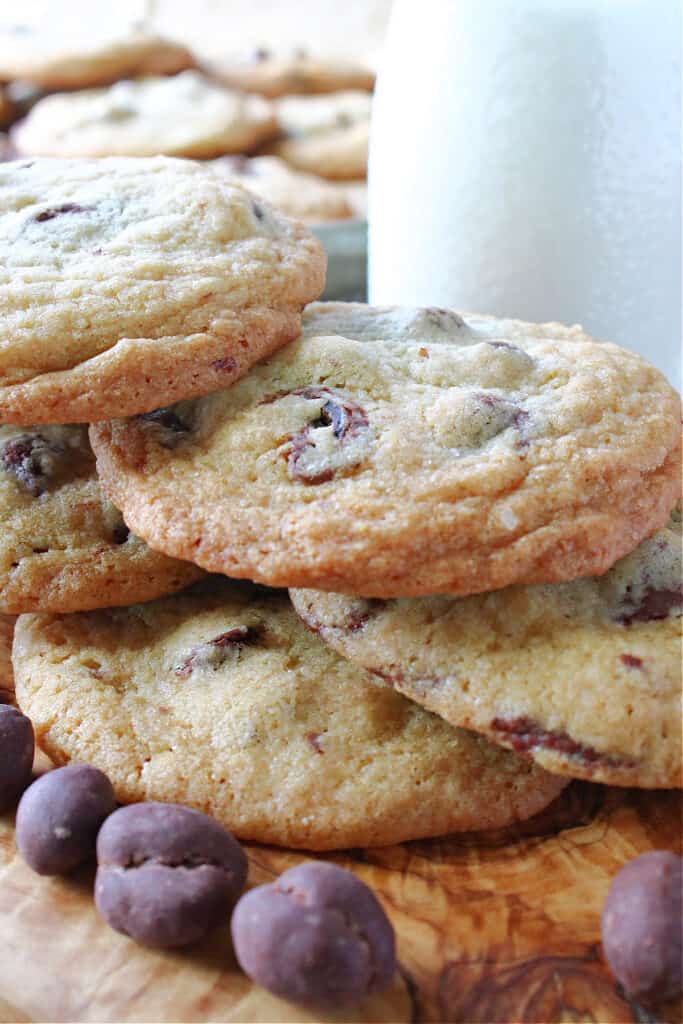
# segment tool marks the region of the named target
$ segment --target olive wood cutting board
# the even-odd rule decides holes
[[[110,930],[99,918],[92,903],[93,868],[84,869],[66,880],[35,876],[15,854],[12,816],[0,817],[0,1022],[47,1021],[143,1022],[194,1021],[294,1022],[319,1021],[491,1024],[495,1022],[681,1022],[681,1002],[644,1010],[625,999],[600,956],[599,916],[611,877],[629,858],[658,847],[681,853],[681,794],[622,790],[575,782],[545,812],[517,828],[324,856],[354,871],[377,892],[397,931],[400,968],[390,991],[346,1012],[317,1016],[275,998],[251,983],[236,966],[227,925],[187,952],[165,953],[147,950]],[[303,858],[300,853],[248,844],[251,885],[267,882]]]

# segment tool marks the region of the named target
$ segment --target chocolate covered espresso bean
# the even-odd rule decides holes
[[[34,752],[34,735],[31,721],[17,709],[9,705],[0,704],[0,814],[14,805],[31,781]]]
[[[307,862],[285,872],[275,883],[258,887],[245,894],[235,908],[232,920],[232,936],[237,959],[248,976],[276,995],[311,1008],[330,1008],[359,1001],[371,994],[386,989],[391,983],[395,968],[395,944],[393,928],[372,891],[353,874],[332,864],[321,862]]]
[[[106,822],[97,840],[98,868],[95,885],[95,899],[98,910],[111,927],[146,945],[162,948],[180,947],[197,941],[209,930],[224,921],[247,880],[247,860],[238,842],[217,821],[198,811],[172,804],[149,802],[120,808]]]
[[[664,851],[654,851],[637,857],[620,870],[612,882],[602,914],[602,937],[605,956],[616,977],[630,995],[644,1002],[661,1002],[677,998],[682,993],[682,944],[683,922],[682,912],[683,860],[675,854]]]
[[[84,764],[73,764],[44,774],[25,791],[18,808],[16,823],[16,841],[20,854],[33,870],[42,875],[65,875],[95,855],[96,837],[102,823],[116,807],[114,792],[106,775],[94,767]]]

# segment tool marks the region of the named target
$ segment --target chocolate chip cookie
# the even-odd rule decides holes
[[[208,62],[207,69],[219,80],[230,86],[272,98],[288,95],[336,93],[340,91],[357,90],[373,91],[375,73],[366,65],[359,61],[338,57],[325,57],[312,55],[305,47],[279,47],[276,51],[270,46],[256,46],[248,53],[234,55]]]
[[[641,358],[613,345],[595,343],[578,329],[499,320],[439,309],[407,310],[332,303],[314,305],[305,313],[303,335],[228,390],[142,418],[96,424],[90,432],[105,488],[134,531],[158,548],[214,571],[271,585],[309,587],[373,597],[420,596],[442,592],[463,595],[516,583],[551,582],[602,572],[666,522],[680,483],[680,399],[661,374]]]
[[[11,655],[15,621],[17,617],[0,614],[0,703],[11,703],[14,698],[14,685]]]
[[[144,601],[181,589],[197,579],[202,572],[190,563],[175,560],[152,550],[129,532],[120,513],[101,494],[85,426],[47,426],[26,428],[4,426],[0,428],[0,612],[14,614],[31,611],[74,611]]]
[[[111,82],[121,77],[148,74],[172,74],[193,65],[193,57],[183,45],[164,38],[152,29],[139,22],[127,21],[118,14],[101,8],[94,13],[91,5],[76,5],[70,0],[69,5],[60,5],[59,16],[49,17],[35,24],[23,20],[18,10],[10,20],[5,13],[0,30],[0,80],[20,79],[50,89],[74,89]]]
[[[196,71],[189,70],[173,77],[151,77],[133,81],[120,81],[106,88],[46,96],[36,104],[25,119],[12,130],[12,140],[19,154],[59,157],[152,156],[160,154],[182,157],[211,158],[225,153],[246,152],[278,133],[272,106],[263,98],[229,90],[213,83]]]
[[[226,156],[213,161],[211,166],[218,172],[226,175],[256,195],[266,200],[286,215],[310,223],[317,223],[346,219],[354,216],[354,209],[343,187],[314,175],[296,171],[276,156],[265,156],[250,158],[243,156]]]
[[[325,96],[300,97],[288,96],[275,101],[275,112],[284,137],[268,145],[268,151],[280,157],[295,168],[327,178],[339,180],[360,179],[365,177],[367,168],[371,96],[363,91],[347,91]]]
[[[529,587],[514,586],[492,593],[459,599],[446,596],[394,601],[366,600],[308,590],[292,590],[293,603],[306,624],[332,648],[454,724],[471,728],[514,750],[529,753],[536,762],[552,772],[619,785],[652,788],[681,786],[681,525],[674,522],[644,542],[603,576]]]
[[[13,658],[18,702],[33,722],[39,744],[58,763],[83,760],[107,772],[121,803],[148,799],[186,804],[212,815],[242,838],[315,850],[386,844],[449,832],[502,826],[532,815],[557,796],[566,781],[474,734],[453,728],[330,651],[300,623],[286,595],[215,578],[172,598],[130,608],[66,616],[34,615],[18,618]]]
[[[68,161],[37,159],[0,164],[0,307],[4,338],[0,351],[0,422],[20,424],[86,422],[109,416],[146,412],[169,402],[228,386],[253,364],[298,334],[302,306],[322,291],[326,258],[317,240],[300,224],[291,222],[238,187],[193,161],[153,158]]]

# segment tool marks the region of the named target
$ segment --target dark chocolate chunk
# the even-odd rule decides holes
[[[641,670],[643,666],[643,660],[639,657],[626,653],[620,654],[620,661],[629,668]]]
[[[518,752],[526,752],[536,748],[551,749],[589,764],[600,762],[611,765],[624,764],[624,760],[600,753],[591,747],[580,744],[564,731],[551,731],[543,729],[539,724],[526,717],[520,717],[510,720],[497,717],[492,720],[491,727],[503,736],[511,748]]]
[[[44,875],[66,874],[94,856],[96,837],[102,823],[115,809],[116,802],[111,783],[101,771],[87,764],[73,764],[44,774],[26,790],[19,804],[16,821],[16,841],[20,854],[33,870]]]
[[[630,996],[644,1003],[669,1001],[678,998],[682,992],[682,950],[683,916],[682,911],[683,859],[667,851],[652,851],[636,858],[624,866],[613,879],[602,913],[602,937],[604,954],[614,974]]]
[[[63,447],[52,444],[41,434],[23,434],[6,441],[0,448],[0,464],[6,473],[10,473],[34,497],[40,496],[46,489],[50,479],[55,474],[58,458],[66,453]]]
[[[647,587],[637,602],[633,602],[627,593],[624,607],[615,620],[628,627],[634,623],[655,621],[667,618],[673,612],[680,613],[683,607],[683,588],[679,587],[660,589]]]
[[[98,868],[95,885],[95,900],[98,910],[111,927],[146,945],[162,948],[180,947],[195,942],[214,927],[225,921],[246,881],[247,861],[240,845],[217,821],[196,810],[172,804],[149,802],[121,808],[108,818],[97,839]]]
[[[188,423],[181,419],[172,407],[164,407],[148,413],[140,414],[139,419],[158,428],[158,442],[162,448],[172,449],[176,447],[184,435],[189,434],[192,428]]]
[[[193,647],[179,665],[174,669],[175,675],[181,678],[189,678],[195,669],[210,668],[216,669],[230,658],[238,659],[244,647],[257,645],[263,638],[263,629],[253,626],[241,625],[225,632],[211,640]]]
[[[10,809],[18,800],[31,781],[34,752],[34,734],[31,721],[17,709],[7,704],[0,704],[0,813]]]
[[[340,447],[349,440],[355,437],[368,428],[369,423],[367,415],[360,405],[338,390],[324,387],[305,387],[289,393],[309,399],[322,399],[319,414],[300,431],[291,437],[291,445],[287,455],[289,473],[292,478],[306,484],[318,484],[330,481],[341,466],[331,464],[310,468],[305,465],[304,457],[315,445],[315,430],[331,426],[333,435],[340,443]],[[343,464],[345,469],[358,464],[358,459],[354,458],[351,462]]]
[[[38,223],[42,223],[53,219],[58,216],[66,214],[88,212],[89,208],[83,207],[75,203],[66,203],[59,206],[49,208],[36,215],[33,219]]]
[[[396,968],[394,931],[380,904],[370,889],[350,872],[326,862],[307,862],[285,872],[275,883],[258,887],[245,894],[235,908],[232,920],[232,936],[237,959],[248,976],[276,995],[314,1009],[334,1008],[359,1001],[371,994],[389,988]]]

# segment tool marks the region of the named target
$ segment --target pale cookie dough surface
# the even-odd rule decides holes
[[[14,683],[11,657],[14,628],[16,617],[0,614],[0,703],[12,703],[14,699]]]
[[[86,426],[46,426],[29,428],[0,426],[0,612],[13,614],[32,611],[77,611],[149,600],[180,589],[195,581],[202,572],[189,562],[181,562],[151,550],[128,530],[121,515],[101,493]]]
[[[277,133],[277,125],[271,105],[261,97],[244,94],[221,87],[195,71],[189,70],[172,77],[153,77],[132,81],[120,81],[106,88],[67,94],[53,94],[39,101],[12,132],[12,140],[20,154],[68,158],[79,157],[127,156],[136,157],[162,155],[203,158],[215,157],[223,153],[248,151]]]
[[[207,68],[216,78],[231,86],[273,98],[286,95],[336,93],[343,90],[373,90],[375,75],[371,69],[359,62],[339,57],[319,57],[311,54],[303,47],[282,48],[275,50],[268,46],[254,48],[249,54],[228,56],[223,59],[210,61]]]
[[[326,256],[308,229],[285,218],[197,162],[160,158],[63,161],[40,159],[0,164],[0,308],[4,332],[0,347],[0,422],[25,423],[86,422],[109,416],[132,414],[229,385],[258,360],[298,335],[302,306],[322,291]]]
[[[680,399],[661,374],[638,356],[556,324],[536,325],[434,309],[412,310],[334,303],[312,305],[304,314],[304,334],[229,390],[160,412],[156,422],[136,418],[98,424],[90,431],[104,485],[133,530],[160,549],[215,571],[276,586],[297,586],[381,597],[486,591],[515,582],[549,582],[602,572],[666,522],[680,484]]]
[[[268,150],[296,168],[331,179],[345,180],[365,178],[367,168],[371,97],[367,92],[347,91],[325,96],[299,97],[285,97],[275,102],[275,110],[284,137],[269,145]]]
[[[74,89],[110,82],[122,77],[146,74],[171,74],[192,66],[192,56],[184,46],[164,38],[144,25],[109,16],[113,11],[93,11],[92,5],[79,5],[81,10],[70,0],[69,5],[63,5],[39,26],[22,22],[20,10],[15,11],[11,19],[3,13],[0,29],[0,80],[21,79],[49,89]]]
[[[672,524],[648,539],[601,577],[530,587],[509,587],[493,593],[458,599],[442,596],[384,602],[306,590],[292,590],[293,604],[307,625],[331,647],[453,724],[474,729],[515,750],[527,752],[549,771],[617,785],[667,788],[681,786],[681,525]]]
[[[387,844],[420,837],[506,825],[534,814],[559,794],[566,780],[547,774],[531,762],[448,725],[331,652],[302,626],[285,594],[257,592],[229,581],[211,580],[185,594],[143,606],[71,616],[23,616],[18,622],[13,655],[18,703],[33,721],[39,745],[58,763],[74,760],[92,763],[107,773],[121,802],[150,799],[188,804],[211,814],[241,838],[315,850]]]
[[[228,156],[215,160],[211,165],[217,172],[225,175],[256,195],[266,200],[286,215],[310,223],[316,223],[346,219],[354,216],[354,210],[344,188],[317,176],[294,170],[277,157],[269,156],[250,158],[241,156],[235,157]]]

